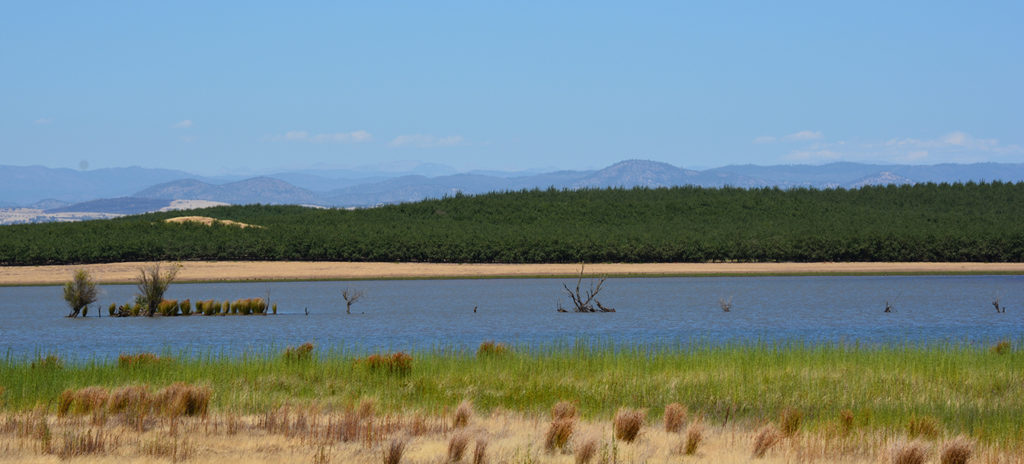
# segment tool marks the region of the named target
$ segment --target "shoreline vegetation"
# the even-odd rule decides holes
[[[418,279],[537,278],[566,278],[579,276],[579,263],[517,264],[341,262],[269,261],[185,261],[161,263],[166,266],[181,265],[175,280],[179,283],[267,281],[319,281]],[[586,276],[632,277],[717,276],[803,276],[826,275],[942,275],[997,274],[1024,275],[1024,263],[936,262],[818,262],[814,263],[595,263],[586,265]],[[140,268],[152,264],[145,262],[121,262],[100,264],[33,266],[0,266],[0,286],[43,285],[61,285],[78,269],[85,269],[97,284],[135,284]]]
[[[956,442],[969,445],[979,462],[1023,462],[1024,434],[1019,418],[1024,417],[1024,351],[1007,343],[991,347],[938,345],[879,347],[824,345],[747,345],[666,347],[565,345],[536,348],[484,343],[477,351],[440,348],[424,352],[363,354],[316,350],[310,345],[244,356],[125,354],[116,360],[62,361],[58,356],[0,361],[0,441],[27,461],[88,447],[84,437],[107,440],[100,455],[145,454],[146,443],[187,450],[183,458],[211,458],[221,447],[214,438],[230,443],[235,436],[256,441],[240,457],[259,459],[258,443],[278,443],[276,451],[333,457],[333,462],[379,462],[397,440],[407,446],[406,462],[438,462],[445,459],[445,449],[465,430],[470,444],[464,462],[472,462],[473,440],[490,441],[490,462],[576,462],[587,446],[597,447],[592,462],[601,462],[600,453],[619,453],[617,462],[676,462],[684,456],[694,433],[693,459],[772,462],[892,462],[902,446],[935,456]]]

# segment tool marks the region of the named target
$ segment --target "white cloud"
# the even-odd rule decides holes
[[[799,141],[816,140],[824,138],[822,132],[818,131],[803,130],[792,134],[786,135],[783,139],[790,141]]]
[[[1024,148],[1013,144],[1005,145],[994,139],[979,138],[962,131],[954,131],[931,139],[897,138],[882,142],[814,142],[808,147],[793,151],[782,156],[784,160],[806,162],[836,160],[856,162],[907,163],[970,163],[992,161],[1014,161],[1014,155],[1024,154]]]
[[[822,149],[818,150],[807,150],[791,152],[784,157],[786,160],[793,161],[802,161],[806,162],[823,161],[834,161],[842,158],[843,154],[838,152],[826,149]]]
[[[39,125],[44,125],[49,124],[53,121],[52,118],[45,117],[37,119],[33,121],[33,123]]]
[[[190,128],[193,124],[194,123],[190,120],[186,119],[176,123],[172,126],[175,128],[184,129]]]
[[[270,137],[269,140],[274,141],[304,141],[314,143],[355,143],[364,142],[372,140],[372,134],[364,130],[360,130],[349,132],[325,133],[314,134],[304,130],[293,130],[287,132],[281,136]]]
[[[421,148],[444,147],[456,146],[465,144],[465,140],[462,136],[454,135],[450,136],[438,137],[432,135],[418,134],[413,134],[409,135],[401,135],[394,138],[390,143],[391,146],[398,147],[411,146]]]

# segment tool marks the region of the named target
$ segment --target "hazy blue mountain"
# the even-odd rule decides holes
[[[322,204],[321,197],[317,193],[297,187],[285,181],[268,177],[256,177],[250,179],[218,185],[196,180],[188,179],[159,184],[137,192],[134,196],[139,198],[189,200],[206,200],[237,204],[261,203],[266,204]]]
[[[94,200],[74,204],[46,210],[45,213],[79,212],[87,212],[108,213],[129,215],[132,214],[140,214],[148,212],[155,211],[170,205],[170,200],[144,198],[132,197],[122,197],[117,198]]]
[[[186,178],[201,178],[183,171],[141,168],[137,167],[96,169],[85,171],[61,168],[50,168],[39,166],[0,166],[0,202],[22,205],[28,205],[44,199],[53,199],[61,201],[76,202],[95,199],[127,196],[134,192],[159,183]]]

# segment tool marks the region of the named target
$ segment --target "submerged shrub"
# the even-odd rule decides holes
[[[632,442],[637,438],[646,418],[645,411],[626,408],[620,408],[616,413],[613,420],[613,426],[616,438],[628,442]]]
[[[675,433],[680,432],[687,418],[687,411],[685,407],[679,403],[670,403],[665,407],[664,416],[664,423],[666,432]]]

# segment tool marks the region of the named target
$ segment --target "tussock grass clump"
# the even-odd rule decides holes
[[[501,356],[510,352],[510,349],[503,343],[497,343],[493,341],[484,341],[479,346],[476,354],[478,358],[493,356]]]
[[[544,446],[546,451],[551,452],[558,450],[564,451],[574,431],[576,424],[575,417],[555,418],[551,423],[545,435],[545,439]]]
[[[485,438],[480,438],[476,440],[473,455],[472,464],[487,464],[487,450],[488,442]]]
[[[448,462],[460,462],[462,459],[468,446],[470,439],[468,432],[461,431],[463,432],[457,432],[450,438],[448,446]]]
[[[684,455],[694,455],[704,439],[704,427],[702,423],[698,422],[693,422],[687,429],[685,436],[685,440],[682,449]]]
[[[613,420],[613,426],[616,438],[626,442],[631,442],[636,439],[646,419],[646,412],[642,410],[625,408],[620,408],[616,413]]]
[[[288,346],[282,353],[282,359],[289,362],[307,361],[311,359],[314,346],[312,343],[307,342],[297,347]]]
[[[781,440],[781,434],[775,426],[769,424],[760,429],[755,438],[754,443],[752,456],[755,458],[761,458],[776,444]]]
[[[400,464],[406,447],[406,441],[399,439],[392,439],[384,450],[383,459],[383,464]]]
[[[154,398],[154,405],[162,412],[170,417],[187,416],[206,416],[213,391],[208,387],[177,382],[158,391]]]
[[[780,414],[780,423],[781,431],[784,437],[790,437],[797,433],[801,426],[803,418],[803,414],[800,410],[793,408],[785,408]]]
[[[50,354],[33,361],[29,366],[33,369],[60,369],[64,367],[64,362],[60,357],[54,354]]]
[[[396,352],[389,354],[373,354],[355,361],[356,366],[362,366],[371,371],[378,372],[386,372],[398,374],[408,374],[412,368],[412,356],[403,352]]]
[[[552,420],[569,419],[574,419],[578,417],[578,411],[576,405],[567,401],[560,401],[553,406],[551,412]]]
[[[940,457],[940,464],[966,464],[969,460],[973,453],[973,445],[970,440],[963,436],[959,436],[946,442],[943,447]]]
[[[687,410],[685,406],[675,402],[666,405],[664,413],[664,424],[666,432],[677,433],[682,430],[682,428],[687,418]]]
[[[575,461],[576,464],[589,464],[596,454],[598,449],[598,442],[595,438],[591,437],[582,442],[576,447],[574,455]]]
[[[152,353],[126,354],[124,353],[119,355],[118,360],[118,367],[127,368],[144,365],[150,365],[158,363],[165,360]]]
[[[465,400],[456,407],[453,419],[453,427],[458,428],[467,426],[473,415],[473,408],[472,404],[469,400]]]
[[[893,464],[923,464],[926,459],[926,449],[924,445],[918,442],[900,442],[893,446],[892,453],[892,460]]]
[[[92,386],[76,390],[68,389],[62,392],[59,398],[58,405],[58,416],[64,416],[70,414],[82,415],[91,414],[93,424],[102,424],[105,419],[105,407],[109,398],[109,394],[107,390],[101,387]]]
[[[990,351],[995,354],[999,355],[1003,355],[1009,353],[1012,347],[1011,342],[1007,340],[1003,340],[991,347]]]
[[[930,416],[925,416],[923,417],[913,417],[908,421],[907,428],[908,435],[912,438],[922,437],[930,439],[936,439],[940,434],[941,428],[937,419]]]

